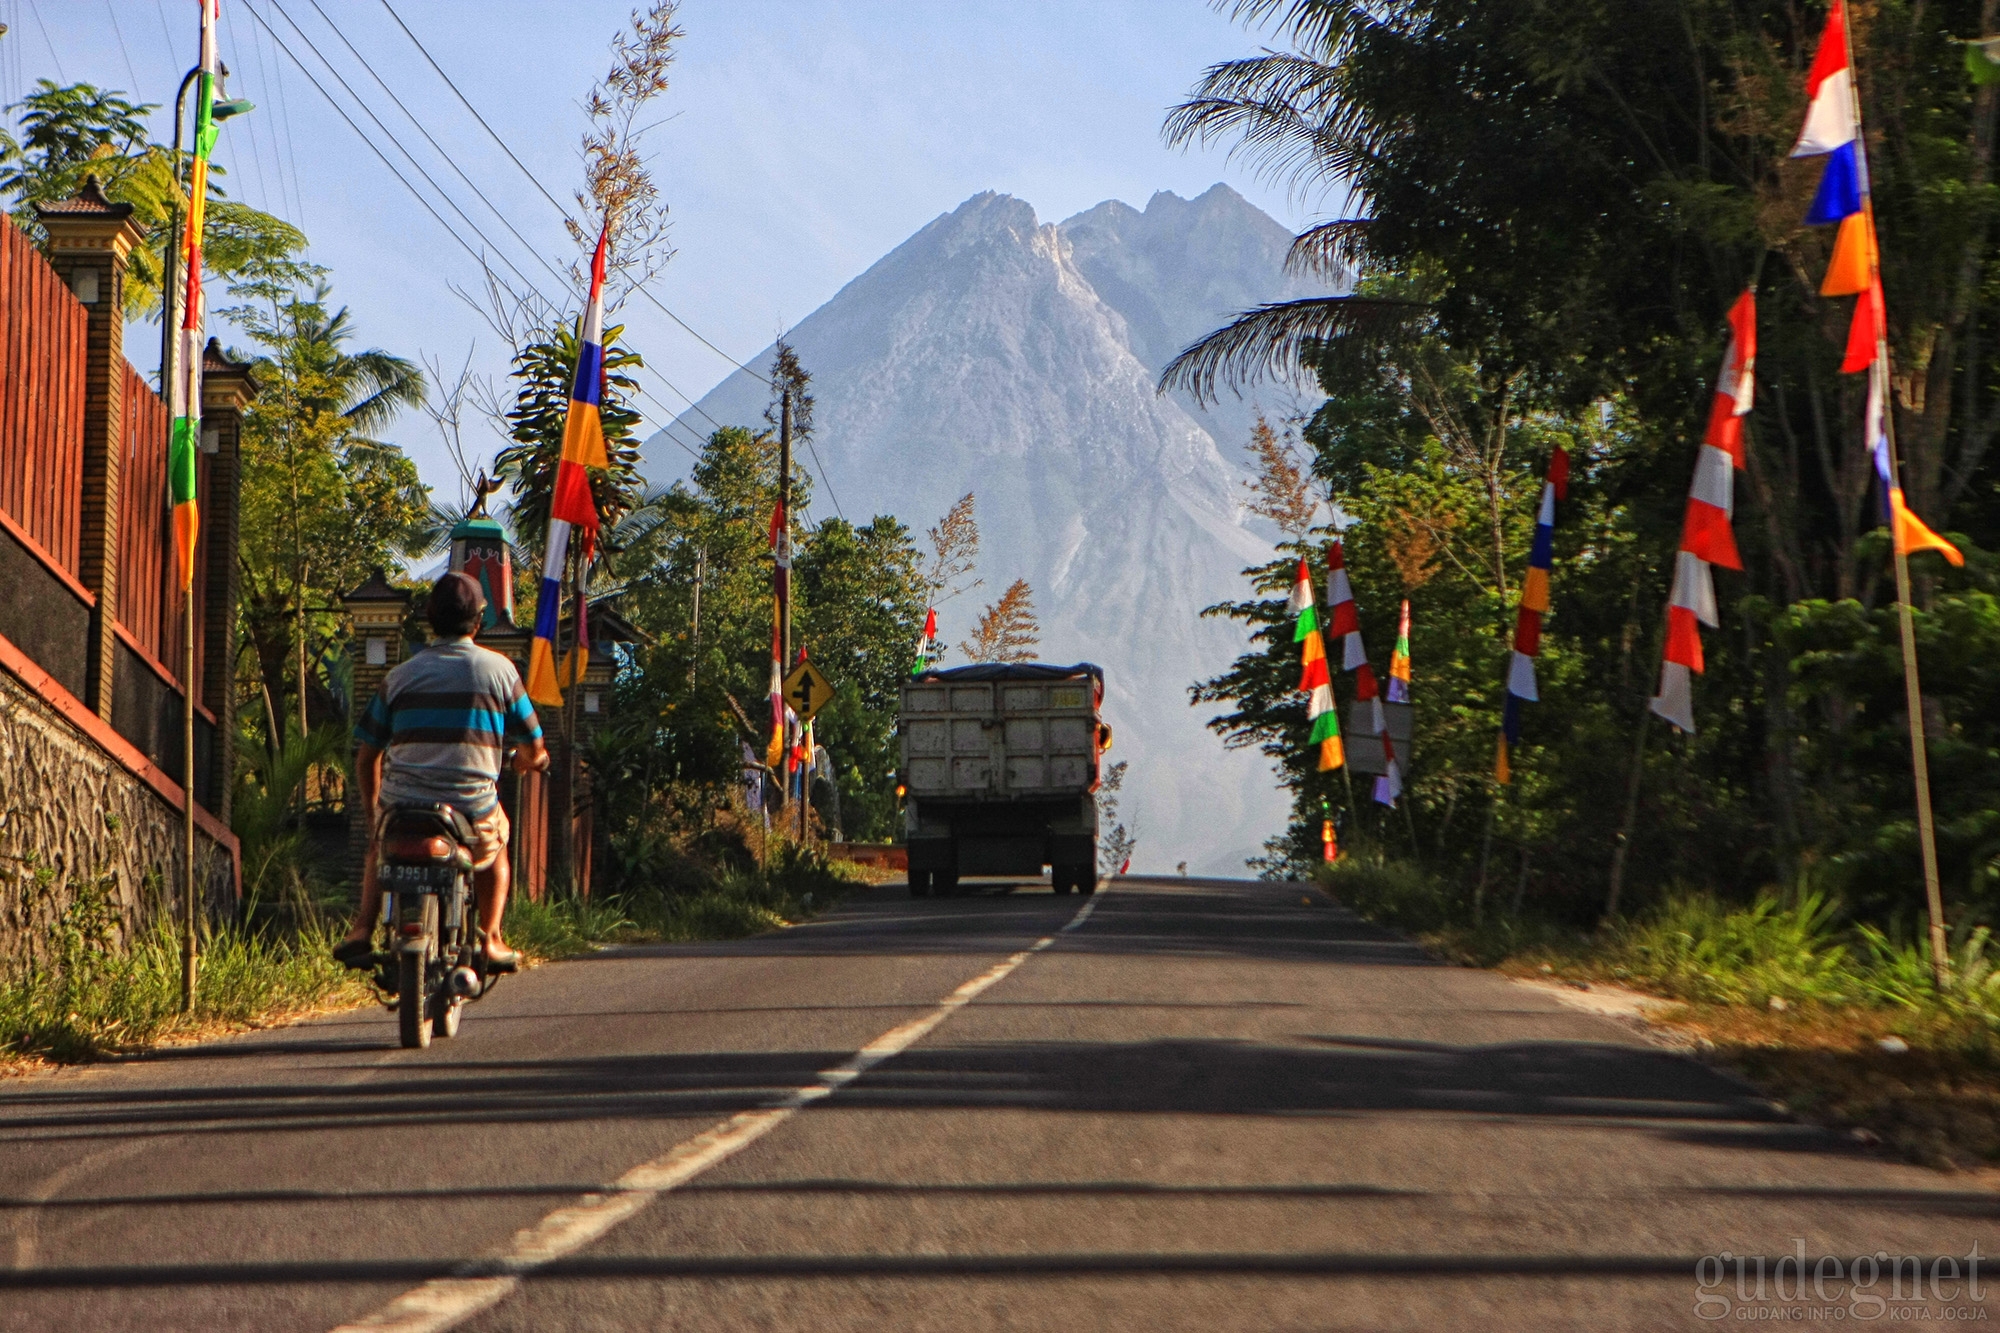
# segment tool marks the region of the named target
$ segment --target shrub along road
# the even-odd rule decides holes
[[[418,1053],[394,1048],[394,1023],[377,1010],[0,1085],[0,1329],[661,1328],[973,1328],[1635,1327],[1697,1325],[1697,1263],[1707,1255],[1826,1256],[1963,1256],[1990,1231],[2000,1197],[1966,1180],[1861,1156],[1834,1135],[1788,1121],[1744,1085],[1498,975],[1444,966],[1297,885],[1127,878],[1087,901],[1033,890],[913,904],[896,887],[864,891],[818,922],[735,943],[622,948],[518,977],[470,1011],[459,1038]],[[1847,1280],[1795,1299],[1741,1302],[1732,1265],[1704,1311],[1852,1306]],[[1961,1259],[1933,1318],[1996,1300],[1984,1275],[1975,1301]]]

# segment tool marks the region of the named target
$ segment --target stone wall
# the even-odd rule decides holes
[[[182,872],[182,813],[143,776],[80,730],[13,673],[0,670],[0,962],[31,959],[72,902],[79,887],[106,880],[128,933],[163,916],[175,920]],[[234,849],[216,837],[212,828],[197,828],[197,855],[210,913],[234,909]]]

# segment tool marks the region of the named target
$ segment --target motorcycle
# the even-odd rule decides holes
[[[394,806],[383,819],[377,867],[382,903],[374,979],[386,1007],[398,1015],[402,1047],[427,1049],[433,1037],[449,1039],[458,1033],[464,1006],[490,992],[501,973],[488,967],[477,922],[471,849],[476,839],[465,816],[448,804]]]

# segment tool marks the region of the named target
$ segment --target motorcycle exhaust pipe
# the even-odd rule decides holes
[[[477,999],[484,990],[484,982],[475,970],[466,966],[458,966],[451,972],[449,982],[452,994],[463,999]]]

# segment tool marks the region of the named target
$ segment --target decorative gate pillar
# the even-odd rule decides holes
[[[78,577],[96,600],[91,616],[85,675],[85,704],[107,723],[112,717],[118,595],[120,483],[126,441],[123,289],[129,253],[144,237],[144,230],[132,220],[133,205],[108,201],[93,175],[74,198],[35,205],[35,212],[49,239],[49,263],[88,312],[83,449],[82,540]]]

